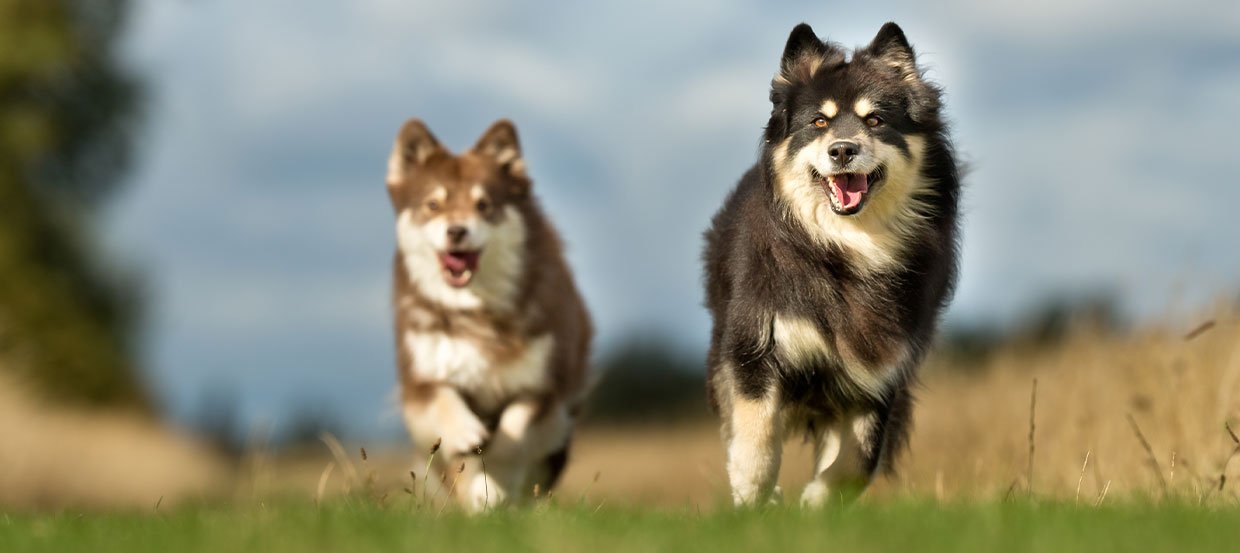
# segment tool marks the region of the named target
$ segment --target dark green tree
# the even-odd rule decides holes
[[[114,192],[129,160],[140,94],[138,82],[119,63],[119,42],[128,5],[127,0],[0,0],[0,369],[14,373],[49,396],[95,405],[148,405],[133,363],[132,333],[137,295],[116,269],[97,256],[96,219],[105,199]]]

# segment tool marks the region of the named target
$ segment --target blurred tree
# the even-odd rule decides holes
[[[128,4],[127,0],[0,0],[0,367],[18,373],[50,396],[94,404],[147,406],[132,360],[130,347],[136,298],[124,292],[119,277],[96,256],[91,232],[103,200],[114,191],[128,160],[139,92],[136,80],[119,67],[118,42]]]

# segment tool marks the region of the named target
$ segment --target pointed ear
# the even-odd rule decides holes
[[[776,81],[783,80],[785,85],[792,82],[805,82],[810,80],[826,60],[831,50],[816,35],[810,25],[802,22],[791,31],[781,58],[780,71],[776,77]]]
[[[506,119],[501,119],[492,124],[483,134],[473,148],[473,151],[494,161],[500,168],[511,176],[525,177],[525,167],[514,123]]]
[[[425,164],[432,155],[444,149],[421,120],[414,118],[408,120],[400,129],[389,158],[388,167],[387,182],[389,187],[396,186],[403,182],[410,172]]]
[[[875,37],[865,49],[867,53],[886,65],[899,72],[903,79],[920,79],[920,74],[916,65],[914,51],[901,28],[893,22],[887,22],[880,29]]]

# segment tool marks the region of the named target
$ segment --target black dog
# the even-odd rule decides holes
[[[908,41],[897,24],[887,22],[869,45],[853,52],[850,60],[841,45],[821,41],[805,23],[792,30],[769,96],[773,105],[759,162],[744,175],[706,231],[705,267],[708,306],[713,317],[708,386],[713,404],[722,418],[730,483],[736,504],[751,504],[770,498],[778,472],[783,439],[791,431],[807,431],[815,442],[815,475],[802,496],[803,503],[820,506],[833,493],[862,491],[878,468],[888,468],[908,436],[913,375],[928,349],[940,315],[952,295],[957,269],[958,169],[941,111],[941,89],[924,79]]]

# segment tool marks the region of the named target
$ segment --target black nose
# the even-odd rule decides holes
[[[464,240],[468,233],[468,228],[459,225],[449,226],[446,232],[450,242],[454,244],[458,244]]]
[[[860,149],[859,145],[853,142],[847,141],[839,141],[829,145],[828,153],[831,160],[840,166],[844,166],[851,162],[858,154]]]

